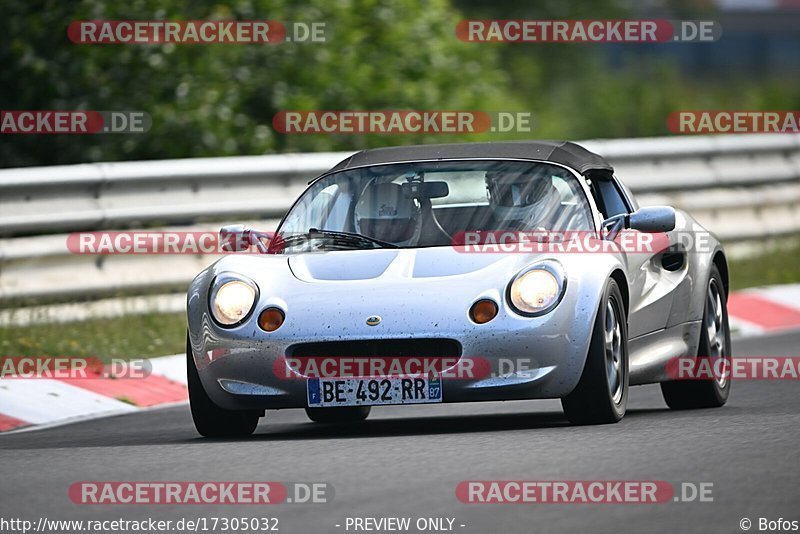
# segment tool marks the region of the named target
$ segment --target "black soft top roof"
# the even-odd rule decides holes
[[[358,152],[338,164],[327,173],[358,167],[395,163],[419,161],[461,159],[507,159],[540,160],[562,164],[584,174],[591,171],[613,172],[613,167],[602,157],[574,143],[566,141],[515,141],[511,142],[445,144],[418,145],[370,149]]]

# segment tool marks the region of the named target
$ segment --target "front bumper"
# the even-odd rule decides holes
[[[295,344],[350,340],[382,340],[424,338],[453,339],[461,345],[461,366],[468,360],[479,361],[481,372],[470,374],[457,371],[445,374],[442,381],[442,402],[455,402],[558,398],[568,395],[577,384],[584,366],[597,307],[594,303],[581,301],[579,281],[570,280],[566,294],[556,309],[544,316],[533,318],[521,317],[509,309],[500,291],[488,290],[473,295],[443,299],[440,294],[441,286],[417,284],[413,294],[372,288],[368,291],[351,290],[346,306],[327,298],[323,291],[314,292],[318,299],[311,302],[306,294],[280,299],[267,297],[260,300],[252,317],[246,323],[231,329],[221,328],[212,321],[202,295],[198,294],[193,306],[190,292],[189,325],[192,356],[205,390],[215,403],[226,409],[270,409],[307,407],[307,380],[302,377],[287,378],[281,365],[286,354]],[[493,298],[499,305],[499,315],[487,324],[477,325],[468,318],[468,307],[479,298]],[[276,332],[266,333],[256,325],[257,312],[268,306],[280,306],[286,313],[286,321]],[[378,326],[367,326],[365,319],[376,314],[384,319]]]

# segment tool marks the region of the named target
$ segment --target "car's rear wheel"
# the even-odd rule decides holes
[[[709,367],[719,369],[730,368],[731,359],[730,348],[730,333],[727,309],[727,297],[719,270],[713,265],[706,289],[706,297],[698,350],[696,358],[725,359],[727,366],[714,365]],[[730,393],[731,381],[723,372],[714,378],[706,380],[680,380],[661,383],[662,394],[667,405],[673,409],[690,409],[720,407],[726,403]]]
[[[627,324],[621,292],[615,280],[609,279],[597,313],[587,358],[580,380],[574,391],[562,399],[562,406],[569,421],[574,424],[600,424],[615,423],[622,419],[626,412],[629,384],[629,373],[627,331]]]
[[[366,420],[369,415],[371,410],[371,406],[355,406],[351,407],[313,408],[306,408],[306,415],[313,421],[319,423],[351,423],[360,422]]]
[[[206,437],[242,437],[251,435],[255,430],[259,421],[260,412],[254,411],[240,411],[223,409],[216,405],[208,396],[202,385],[192,354],[192,349],[187,337],[187,378],[191,413],[197,432]]]

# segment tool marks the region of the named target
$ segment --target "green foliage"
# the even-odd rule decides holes
[[[222,4],[212,0],[5,0],[0,6],[0,28],[4,43],[0,50],[0,100],[2,109],[62,109],[139,110],[149,112],[154,122],[148,134],[70,136],[66,135],[7,135],[0,139],[0,166],[254,154],[297,151],[342,150],[397,144],[534,137],[575,139],[667,135],[666,118],[672,112],[685,109],[797,109],[800,105],[795,78],[716,71],[713,77],[697,78],[682,72],[662,56],[634,46],[616,51],[611,66],[607,47],[591,44],[535,44],[464,43],[455,38],[455,26],[461,18],[596,19],[652,18],[639,4],[617,0],[545,0],[528,4],[514,0],[424,0],[238,0]],[[274,132],[271,119],[280,110],[434,109],[532,112],[535,133],[464,135],[407,134],[403,135],[285,135]],[[75,45],[66,38],[69,22],[84,19],[192,20],[203,19],[269,20],[326,23],[327,42],[262,45]],[[713,18],[713,4],[674,0],[666,2],[671,18]],[[653,46],[716,46],[711,44],[665,44]]]
[[[667,117],[673,112],[681,110],[719,109],[763,110],[796,109],[800,103],[800,96],[793,87],[793,82],[784,80],[738,79],[723,83],[693,78],[680,72],[676,66],[662,59],[646,58],[631,58],[620,68],[610,69],[599,54],[587,54],[572,65],[575,70],[572,76],[555,74],[561,68],[528,57],[510,58],[514,63],[512,81],[524,80],[526,94],[535,94],[541,103],[532,110],[537,118],[537,137],[579,139],[672,135],[667,126]]]
[[[411,0],[312,0],[300,3],[289,0],[241,0],[224,5],[214,1],[138,0],[108,2],[104,0],[21,0],[5,2],[0,15],[0,31],[9,45],[0,50],[0,95],[3,109],[61,109],[142,110],[152,115],[153,127],[147,134],[78,136],[60,135],[18,135],[6,137],[0,145],[0,165],[8,166],[108,160],[237,155],[272,152],[340,149],[371,145],[431,141],[426,135],[379,136],[279,135],[272,131],[271,122],[276,111],[299,109],[486,109],[507,100],[505,76],[497,67],[497,50],[467,45],[454,38],[454,27],[460,17],[445,0],[429,0],[421,4]],[[77,45],[67,40],[67,27],[72,20],[165,19],[169,20],[220,19],[325,22],[327,43],[287,43],[256,45]]]
[[[787,110],[800,108],[800,94],[797,90],[797,72],[754,72],[714,69],[709,74],[702,71],[683,72],[662,53],[670,47],[682,46],[689,50],[726,45],[724,29],[720,43],[686,44],[663,43],[646,47],[619,45],[613,54],[607,45],[582,43],[515,43],[501,46],[500,67],[508,76],[513,93],[536,118],[535,137],[578,139],[669,135],[666,118],[674,111],[706,109]],[[694,0],[665,0],[658,9],[653,4],[618,0],[545,0],[534,2],[520,2],[516,0],[454,0],[455,5],[470,19],[518,19],[541,20],[564,19],[653,19],[717,20],[720,16],[713,2],[698,2]],[[752,46],[765,46],[755,41]]]

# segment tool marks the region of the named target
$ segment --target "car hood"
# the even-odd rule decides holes
[[[518,254],[465,253],[456,251],[450,247],[433,247],[414,249],[382,249],[351,251],[337,251],[322,253],[309,253],[291,256],[287,259],[290,269],[295,278],[304,282],[371,280],[376,279],[418,279],[469,275],[483,271],[488,274],[512,276],[519,269],[531,260],[530,256]]]
[[[208,317],[208,291],[217,276],[225,273],[250,278],[259,288],[259,300],[255,307],[260,310],[272,306],[282,309],[292,321],[280,330],[282,338],[298,342],[351,338],[408,337],[410,332],[419,337],[432,337],[473,335],[476,325],[469,320],[467,311],[476,300],[486,298],[496,301],[511,331],[530,329],[532,321],[539,325],[553,320],[555,335],[564,335],[577,323],[590,324],[609,271],[620,264],[611,255],[597,254],[590,263],[584,255],[565,254],[489,253],[463,253],[449,247],[336,251],[290,255],[279,254],[257,255],[226,255],[199,275],[189,288],[187,308],[189,320],[195,332],[214,330],[213,322]],[[504,294],[510,280],[524,267],[547,258],[562,263],[569,280],[560,313],[534,319],[521,317],[508,308]],[[263,336],[254,320],[235,330],[248,335]],[[367,325],[365,319],[376,314],[384,319],[379,328]]]

